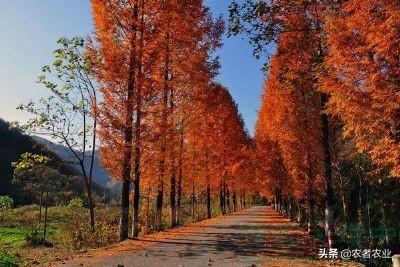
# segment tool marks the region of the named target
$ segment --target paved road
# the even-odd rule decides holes
[[[285,219],[269,207],[261,206],[256,206],[243,211],[206,222],[198,228],[171,232],[158,238],[148,239],[146,245],[141,248],[129,248],[133,243],[127,243],[126,248],[115,252],[96,255],[91,258],[80,258],[64,263],[60,266],[155,266],[171,267],[186,266],[190,267],[201,266],[227,266],[231,267],[240,266],[328,266],[328,263],[317,260],[315,256],[318,251],[314,240],[306,235],[299,227]],[[347,265],[335,264],[335,266],[351,266]]]

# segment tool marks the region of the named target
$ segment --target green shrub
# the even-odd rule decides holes
[[[11,267],[18,266],[19,262],[19,258],[9,253],[5,252],[0,252],[0,266],[9,267]]]
[[[13,208],[14,202],[12,198],[8,196],[0,196],[0,220],[3,220],[5,215]]]
[[[70,200],[67,206],[69,209],[78,210],[84,208],[84,201],[80,198],[74,198]]]
[[[71,217],[69,222],[64,226],[60,236],[64,239],[60,241],[67,247],[74,250],[79,250],[89,248],[97,248],[102,247],[116,243],[118,239],[117,232],[118,234],[118,214],[110,210],[104,210],[96,212],[96,222],[95,231],[93,234],[90,227],[90,220],[87,212],[83,213],[75,212]]]
[[[53,245],[52,243],[44,239],[41,234],[35,231],[34,231],[27,233],[27,234],[25,238],[26,245],[32,247],[43,246],[48,247],[52,247]]]

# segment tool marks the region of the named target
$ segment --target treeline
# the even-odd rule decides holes
[[[400,227],[398,218],[399,202],[400,132],[400,75],[399,47],[400,6],[398,1],[371,1],[350,0],[342,1],[250,1],[244,4],[232,3],[230,10],[230,34],[247,33],[258,57],[272,56],[265,67],[268,71],[255,135],[258,181],[263,184],[267,194],[273,197],[278,210],[289,217],[297,216],[299,222],[307,224],[309,233],[322,233],[331,248],[342,246],[354,248],[390,248],[394,254],[400,248]],[[368,263],[377,265],[370,259]]]
[[[251,171],[250,152],[251,140],[246,131],[236,105],[226,88],[213,82],[214,76],[218,73],[219,61],[212,55],[221,45],[220,41],[224,26],[221,18],[214,19],[201,0],[187,1],[165,1],[147,0],[125,1],[115,0],[109,1],[91,0],[95,28],[94,39],[89,45],[87,53],[93,63],[93,74],[100,88],[102,100],[97,107],[102,162],[114,178],[122,183],[121,203],[120,240],[127,239],[130,209],[130,191],[133,186],[133,203],[132,236],[137,237],[141,229],[158,231],[168,226],[181,225],[184,215],[183,202],[191,205],[189,217],[193,220],[199,219],[197,212],[201,206],[206,207],[206,219],[211,217],[214,200],[218,199],[222,214],[239,209],[251,197],[253,177]]]

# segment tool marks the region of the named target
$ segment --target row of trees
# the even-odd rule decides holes
[[[91,0],[95,27],[94,40],[88,47],[88,54],[93,63],[93,72],[102,93],[102,102],[97,106],[102,162],[114,178],[122,182],[121,205],[120,240],[126,239],[128,235],[130,188],[133,183],[133,217],[132,236],[137,238],[139,231],[140,195],[146,195],[147,218],[152,195],[155,197],[155,211],[154,230],[163,229],[162,221],[165,204],[164,195],[169,196],[170,227],[180,224],[182,198],[190,193],[193,207],[197,195],[206,192],[208,209],[207,216],[211,218],[211,197],[219,191],[222,213],[230,209],[232,203],[236,208],[239,198],[244,198],[247,174],[246,151],[251,144],[234,102],[226,88],[211,81],[218,70],[218,60],[211,57],[218,47],[224,27],[221,18],[214,20],[210,12],[200,0],[186,1],[151,1],[137,0],[127,1],[115,0],[109,1]]]
[[[224,24],[221,18],[214,19],[201,0],[186,1],[132,0],[92,0],[91,4],[95,28],[93,36],[86,42],[81,38],[62,38],[58,41],[60,48],[54,51],[55,59],[52,65],[43,67],[43,75],[38,79],[49,91],[48,96],[35,103],[31,102],[18,107],[33,114],[34,118],[23,128],[36,134],[47,136],[62,146],[69,162],[78,166],[82,173],[87,195],[92,232],[96,230],[93,193],[93,167],[96,151],[100,150],[102,164],[109,172],[110,176],[121,184],[120,241],[129,236],[129,224],[132,220],[132,236],[137,237],[142,229],[159,231],[166,226],[176,226],[183,223],[183,204],[190,203],[192,220],[203,219],[198,214],[200,203],[206,207],[206,219],[211,217],[213,204],[217,198],[222,214],[244,207],[247,199],[254,197],[253,170],[251,159],[252,142],[245,128],[236,104],[226,88],[213,81],[219,70],[219,61],[213,55],[221,45],[221,36],[224,31]],[[130,221],[130,204],[133,200],[133,215]],[[163,219],[167,213],[170,219],[168,224]]]
[[[290,215],[297,209],[300,222],[308,221],[308,232],[314,232],[317,220],[322,212],[322,206],[315,203],[325,203],[325,235],[330,247],[335,247],[336,234],[335,223],[339,230],[345,228],[343,237],[349,239],[349,224],[360,225],[368,232],[361,239],[370,245],[377,244],[379,238],[370,230],[381,224],[384,228],[384,241],[386,245],[399,246],[399,226],[393,209],[398,209],[400,150],[400,105],[399,16],[400,6],[397,1],[370,1],[349,0],[345,1],[248,1],[244,4],[232,3],[230,10],[230,34],[247,33],[258,57],[273,55],[265,67],[268,71],[255,135],[257,168],[257,178],[267,186],[269,196],[274,196],[277,204]],[[380,216],[373,216],[371,211],[376,207]],[[396,231],[393,235],[388,234],[390,228]]]
[[[102,161],[113,177],[122,183],[121,205],[120,240],[128,238],[130,184],[133,184],[133,217],[132,236],[137,238],[139,231],[140,195],[147,195],[145,203],[147,223],[151,196],[155,196],[155,213],[154,230],[161,230],[165,195],[169,196],[170,226],[177,226],[181,220],[181,202],[184,195],[191,195],[193,211],[197,194],[207,192],[207,216],[211,218],[211,197],[219,191],[221,209],[224,214],[233,204],[236,209],[238,198],[244,199],[246,180],[249,176],[245,169],[250,141],[236,106],[228,92],[223,86],[213,83],[212,79],[218,71],[218,60],[211,57],[220,44],[223,25],[221,18],[214,20],[210,12],[200,0],[186,2],[178,1],[146,1],[142,0],[128,1],[107,1],[91,0],[95,28],[95,41],[89,47],[88,53],[94,62],[94,74],[99,84],[103,99],[98,108],[98,116]]]

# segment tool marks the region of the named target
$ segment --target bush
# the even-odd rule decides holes
[[[79,250],[89,248],[97,248],[102,247],[116,243],[118,239],[118,214],[110,210],[103,210],[96,213],[96,222],[95,231],[93,234],[90,227],[90,220],[88,214],[76,212],[71,216],[69,224],[68,222],[63,229],[61,242],[67,247],[74,250]]]
[[[67,206],[69,209],[78,210],[84,208],[84,201],[80,198],[74,198],[70,200]]]
[[[14,202],[12,198],[8,196],[0,196],[0,218],[2,221],[7,212],[13,208]]]
[[[53,246],[53,244],[44,239],[40,234],[34,231],[29,233],[25,236],[26,245],[31,247],[44,246],[49,247]]]
[[[0,266],[5,266],[12,267],[17,266],[19,265],[19,261],[18,257],[15,256],[7,252],[4,252],[0,251]]]

